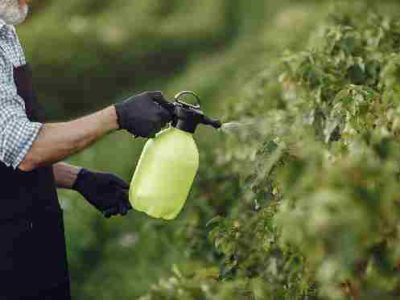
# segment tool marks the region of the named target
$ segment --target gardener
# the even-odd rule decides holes
[[[128,185],[115,175],[91,171],[59,162],[89,146],[103,136],[118,129],[124,129],[136,136],[151,137],[163,127],[171,118],[170,113],[159,105],[166,100],[160,92],[149,92],[134,96],[124,102],[106,108],[93,114],[73,121],[60,123],[45,123],[40,109],[35,99],[32,87],[31,74],[13,26],[22,22],[28,14],[28,0],[0,0],[0,177],[2,181],[0,193],[0,299],[70,299],[69,280],[66,257],[62,212],[57,199],[56,187],[73,189],[79,192],[95,207],[106,216],[117,215],[125,215],[130,208],[127,195]]]

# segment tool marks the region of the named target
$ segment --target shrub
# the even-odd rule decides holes
[[[242,101],[233,103],[227,110],[227,115],[241,123],[235,135],[227,138],[225,147],[217,149],[216,160],[221,168],[241,179],[240,196],[228,217],[217,216],[208,223],[209,238],[219,256],[215,262],[183,272],[177,269],[169,279],[162,280],[142,299],[340,299],[344,298],[365,299],[396,299],[400,294],[399,260],[400,190],[399,182],[400,158],[400,144],[398,139],[400,122],[400,57],[400,22],[386,14],[381,15],[358,4],[338,6],[324,27],[318,30],[311,40],[307,50],[286,55],[279,64],[268,67],[242,92]]]

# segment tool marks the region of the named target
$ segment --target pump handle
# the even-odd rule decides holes
[[[195,92],[191,91],[183,91],[177,94],[176,94],[174,98],[176,102],[194,109],[200,109],[201,107],[201,103],[200,98]],[[183,96],[185,96],[188,95],[192,96],[196,99],[196,103],[194,105],[180,100]]]
[[[201,105],[199,96],[195,93],[191,91],[183,91],[174,96],[175,102],[170,102],[163,99],[154,99],[154,101],[167,110],[171,113],[172,117],[172,126],[182,129],[189,132],[194,132],[198,124],[202,124],[211,126],[217,129],[221,128],[222,124],[219,120],[211,118],[203,114],[201,110]],[[185,95],[193,96],[196,100],[196,104],[190,104],[180,100]]]

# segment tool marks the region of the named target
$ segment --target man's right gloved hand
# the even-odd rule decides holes
[[[122,102],[115,105],[120,129],[124,129],[136,136],[145,137],[145,138],[152,137],[164,127],[167,123],[171,121],[172,117],[171,113],[165,108],[168,103],[161,92],[155,91],[157,92],[146,92],[132,97]]]

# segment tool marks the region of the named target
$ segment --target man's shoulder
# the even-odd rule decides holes
[[[5,51],[1,46],[1,40],[0,42],[0,66],[5,64],[10,63],[10,61],[7,57],[7,55]]]
[[[7,57],[7,53],[3,47],[2,46],[2,42],[0,39],[0,65],[7,64],[7,63],[11,63],[10,59]]]
[[[7,24],[0,28],[0,52],[2,56],[2,60],[13,65],[17,66],[22,65],[26,63],[25,59],[25,55],[21,44],[14,26]]]
[[[6,48],[8,41],[9,43],[7,34],[8,28],[7,30],[8,25],[7,24],[1,25],[0,23],[0,53],[2,56],[6,56],[6,52],[5,48]]]
[[[7,56],[5,52],[1,47],[1,45],[0,46],[0,76],[4,76],[4,74],[7,74],[10,70],[12,68],[12,64],[10,60]],[[1,44],[1,41],[0,43]]]

